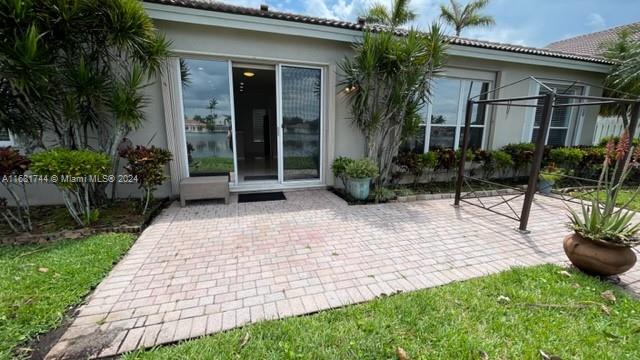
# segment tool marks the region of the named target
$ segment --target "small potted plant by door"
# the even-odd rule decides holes
[[[636,261],[636,256],[632,248],[640,242],[637,236],[640,227],[638,223],[633,223],[634,211],[628,210],[629,203],[634,200],[640,189],[636,189],[629,201],[623,204],[618,204],[618,195],[626,178],[633,167],[637,167],[640,159],[640,151],[635,151],[633,156],[627,156],[629,149],[627,136],[625,141],[621,141],[616,148],[611,141],[607,146],[607,152],[597,187],[589,204],[583,203],[580,211],[569,208],[571,224],[574,233],[564,237],[564,251],[574,266],[587,273],[595,275],[608,276],[620,274],[632,268]],[[625,163],[621,165],[621,159],[626,159]]]
[[[552,192],[553,187],[557,181],[561,179],[564,174],[564,170],[553,165],[549,165],[542,169],[539,174],[538,186],[538,190],[543,194],[548,195]]]
[[[346,189],[349,195],[358,200],[366,200],[369,195],[371,180],[377,176],[378,176],[378,169],[375,163],[369,159],[354,160],[346,165],[345,169],[346,179],[347,177]]]

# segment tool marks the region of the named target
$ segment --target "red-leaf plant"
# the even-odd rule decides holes
[[[26,156],[20,154],[18,150],[11,147],[0,147],[0,182],[6,190],[13,200],[15,206],[11,208],[7,199],[0,197],[0,209],[2,216],[14,232],[27,232],[32,230],[29,205],[26,189],[26,182],[21,176],[29,169],[30,161]],[[22,195],[18,194],[22,191]]]
[[[140,188],[144,190],[142,197],[142,214],[146,213],[153,192],[166,178],[164,174],[164,170],[167,163],[171,160],[172,156],[168,150],[163,149],[152,146],[148,148],[144,146],[136,146],[136,149],[131,148],[120,153],[122,156],[128,159],[128,164],[124,167],[127,172],[136,178]]]

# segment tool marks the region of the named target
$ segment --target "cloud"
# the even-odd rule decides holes
[[[587,20],[586,24],[595,30],[601,30],[605,28],[606,24],[605,20],[602,15],[601,15],[597,13],[591,13],[587,16]]]

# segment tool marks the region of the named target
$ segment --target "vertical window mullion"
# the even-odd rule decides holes
[[[464,113],[465,107],[462,105],[467,102],[463,95],[465,84],[470,84],[469,80],[461,80],[460,82],[459,95],[459,99],[457,115],[457,122],[454,133],[454,150],[460,149],[460,140],[461,128],[464,124],[463,118],[464,118],[463,111]]]

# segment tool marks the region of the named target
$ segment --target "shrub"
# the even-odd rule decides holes
[[[367,158],[363,158],[365,159],[354,160],[347,164],[345,169],[345,173],[348,178],[355,179],[374,178],[379,175],[378,169],[375,163],[371,160]]]
[[[31,171],[36,174],[55,184],[62,192],[64,203],[73,219],[81,226],[87,226],[97,219],[98,211],[91,209],[90,190],[96,179],[102,181],[110,173],[111,165],[109,156],[103,153],[86,150],[73,150],[59,148],[37,153],[31,156]]]
[[[434,152],[423,153],[403,152],[394,158],[394,163],[405,173],[411,174],[414,178],[413,180],[414,184],[418,182],[424,173],[425,170],[435,168],[437,164],[437,154]]]
[[[479,163],[481,167],[484,178],[490,179],[493,175],[495,171],[495,164],[493,160],[491,151],[483,150],[476,150],[474,157],[474,162]]]
[[[511,155],[505,151],[497,150],[491,153],[495,168],[499,173],[503,175],[510,169],[514,168],[514,162]]]
[[[604,137],[598,142],[598,147],[605,147],[611,139],[614,141],[614,145],[618,145],[617,144],[620,138],[619,136],[606,136],[608,137]],[[632,146],[637,147],[640,143],[640,139],[636,138],[634,138],[632,142]]]
[[[438,157],[436,169],[439,169],[447,171],[455,167],[456,163],[456,152],[451,149],[442,149],[438,151]]]
[[[475,157],[474,151],[470,149],[467,149],[466,154],[466,162],[472,162],[474,159],[474,155]],[[461,148],[455,151],[456,166],[457,165],[458,165],[461,158],[462,152]]]
[[[10,208],[6,199],[0,197],[0,210],[2,216],[14,232],[27,231],[31,231],[32,227],[31,225],[30,212],[26,189],[26,182],[19,178],[22,175],[29,169],[30,162],[27,157],[20,154],[19,151],[10,147],[0,147],[0,181],[14,201],[15,205],[14,209]],[[21,195],[19,195],[18,189],[20,189]]]
[[[514,176],[518,176],[522,170],[526,169],[532,161],[535,149],[535,144],[529,143],[511,143],[513,144],[508,144],[502,147],[501,150],[509,154],[513,160],[513,164],[512,168],[514,173]]]
[[[334,177],[339,178],[342,182],[344,187],[346,185],[346,177],[347,179],[346,170],[347,166],[354,160],[347,157],[337,157],[333,162],[332,166],[332,170]]]
[[[390,200],[394,199],[396,196],[394,191],[388,188],[384,187],[378,187],[372,191],[372,196],[374,199],[375,203],[382,203],[387,202]]]
[[[582,149],[578,148],[570,147],[562,147],[558,148],[550,149],[549,156],[551,161],[557,165],[567,169],[573,169],[578,167],[582,161],[585,153]]]
[[[159,148],[152,146],[148,148],[143,146],[139,146],[124,153],[125,157],[128,161],[125,170],[136,179],[140,188],[144,190],[141,199],[142,209],[142,213],[145,214],[154,191],[163,183],[166,178],[164,171],[166,165],[172,158],[172,154],[168,150]]]

